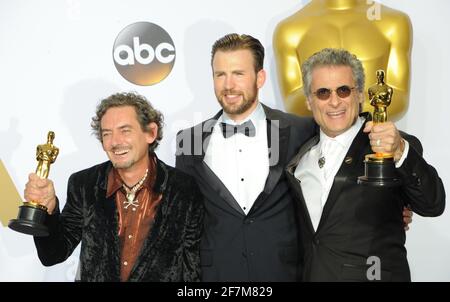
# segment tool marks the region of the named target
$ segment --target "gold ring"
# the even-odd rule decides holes
[[[377,139],[376,142],[376,146],[379,147],[381,143],[381,139]]]

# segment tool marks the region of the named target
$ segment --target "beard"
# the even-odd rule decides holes
[[[126,145],[115,145],[117,146],[113,146],[110,152],[113,154],[108,154],[108,156],[113,165],[114,168],[119,169],[127,169],[134,165],[135,164],[135,160],[134,159],[130,159],[126,161],[122,162],[123,161],[116,161],[114,157],[114,152],[123,150],[124,149],[128,149],[130,153],[132,152],[132,148],[130,146]]]
[[[119,169],[127,169],[134,165],[135,161],[134,160],[130,160],[126,162],[119,162],[121,163],[116,162],[112,162],[114,168]]]
[[[257,96],[257,89],[255,84],[254,90],[250,92],[247,96],[241,91],[231,90],[223,90],[220,95],[216,95],[218,101],[222,108],[224,112],[230,115],[238,115],[246,112],[256,102]],[[222,99],[228,94],[233,94],[242,96],[242,101],[235,104],[228,104]]]

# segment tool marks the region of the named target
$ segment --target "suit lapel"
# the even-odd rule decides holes
[[[218,194],[221,199],[225,200],[228,205],[240,214],[245,215],[244,211],[242,209],[238,203],[230,192],[223,183],[203,160],[197,162],[194,166],[199,178],[201,178],[203,182],[209,185],[213,192]],[[217,201],[217,195],[211,193],[208,191],[203,193],[209,194],[208,199],[212,201]]]
[[[198,152],[192,154],[198,154],[192,156],[192,167],[198,179],[199,179],[213,190],[205,190],[204,193],[209,201],[218,203],[216,204],[224,209],[222,200],[227,204],[239,214],[244,215],[245,214],[240,206],[233,196],[217,176],[204,161],[205,153],[207,147],[214,127],[218,119],[222,114],[224,110],[220,110],[213,118],[206,121],[201,124],[201,131],[194,131],[192,135],[193,142],[201,142],[202,150],[200,154]]]
[[[259,194],[252,207],[249,214],[261,206],[261,205],[271,193],[274,189],[279,181],[284,169],[286,161],[288,147],[290,130],[288,127],[280,128],[279,122],[268,119],[267,120],[267,133],[269,165],[269,172],[262,192]]]
[[[336,175],[327,200],[325,204],[319,224],[317,229],[317,233],[326,222],[329,215],[339,197],[342,190],[347,181],[351,181],[356,183],[356,179],[352,179],[353,171],[357,170],[363,159],[364,155],[364,150],[366,149],[368,142],[368,135],[362,131],[365,127],[365,123],[364,123],[351,145],[349,150],[346,155]]]
[[[112,276],[108,276],[106,280],[120,280],[120,245],[118,233],[118,217],[115,198],[115,194],[113,194],[108,198],[106,198],[107,178],[112,166],[109,164],[104,175],[99,177],[101,180],[95,193],[97,202],[95,207],[101,207],[96,209],[96,215],[103,216],[102,219],[98,220],[108,225],[108,232],[104,234],[105,238],[104,239],[106,243],[113,243],[111,244],[106,244],[104,248],[113,248],[113,251],[103,251],[107,254],[112,255],[112,259],[107,260],[111,261],[110,268],[112,271]]]
[[[272,192],[278,183],[283,172],[287,161],[287,155],[290,133],[290,125],[286,123],[283,117],[277,115],[275,111],[261,103],[266,115],[267,127],[268,156],[269,158],[269,172],[262,192],[258,196],[253,205],[249,213],[249,215],[263,203]]]
[[[267,124],[267,131],[269,150],[268,157],[269,155],[269,174],[263,191],[269,194],[272,192],[282,174],[284,168],[287,160],[286,158],[287,154],[290,132],[289,127],[281,128],[272,121],[268,119]]]
[[[308,226],[308,230],[313,234],[315,232],[303,194],[301,187],[301,182],[295,176],[295,170],[298,165],[301,158],[314,146],[318,144],[320,137],[317,135],[313,137],[302,146],[297,154],[291,161],[287,166],[286,170],[289,182],[291,183],[291,187],[296,195],[300,203],[301,211],[306,222]]]

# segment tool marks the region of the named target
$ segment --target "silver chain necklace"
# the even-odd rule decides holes
[[[136,198],[136,193],[142,186],[147,177],[148,173],[148,169],[147,169],[144,176],[143,177],[137,184],[130,189],[124,184],[122,184],[122,185],[126,192],[126,198],[127,200],[123,202],[124,206],[126,210],[129,206],[133,206],[133,210],[134,210],[139,206],[139,202]]]

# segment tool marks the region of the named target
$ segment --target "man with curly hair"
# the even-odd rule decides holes
[[[101,101],[92,120],[92,128],[110,160],[74,174],[69,178],[67,200],[61,214],[52,181],[39,178],[35,173],[31,173],[25,189],[25,199],[29,201],[33,200],[47,207],[48,215],[45,223],[51,234],[47,237],[34,237],[40,261],[45,265],[49,266],[65,261],[81,241],[80,268],[80,281],[200,281],[199,245],[203,218],[203,197],[193,178],[159,160],[154,152],[162,137],[163,117],[144,97],[134,93],[117,93]]]

